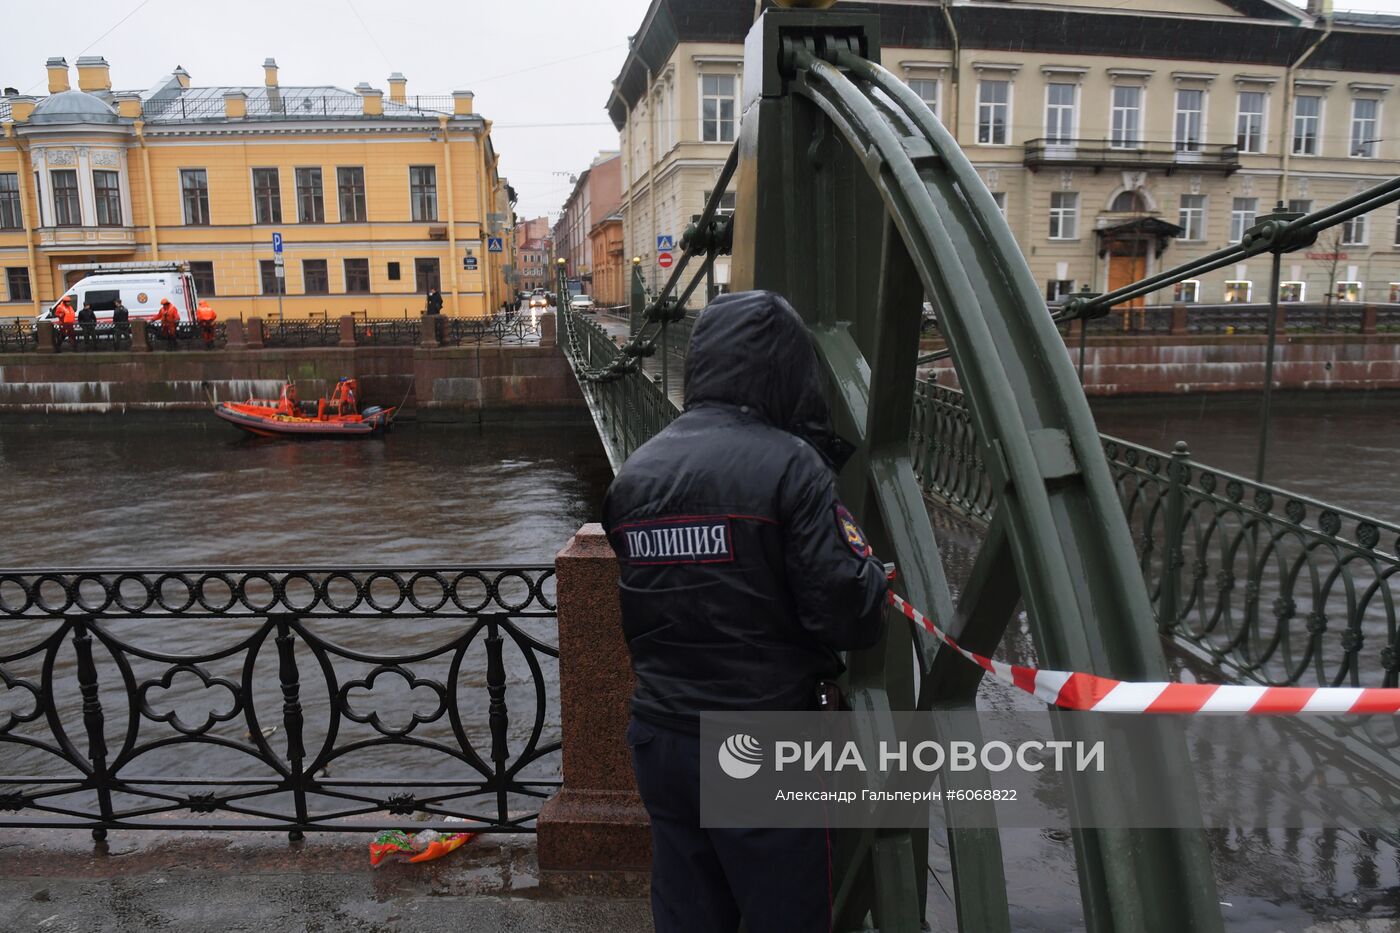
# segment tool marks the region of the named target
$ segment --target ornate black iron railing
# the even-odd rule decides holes
[[[339,321],[263,321],[262,326],[262,342],[265,347],[274,348],[326,347],[339,345]]]
[[[1396,605],[1400,597],[1400,526],[1237,476],[1191,460],[1184,444],[1170,455],[1104,435],[1103,448],[1130,527],[1161,632],[1227,674],[1272,685],[1395,686],[1400,682],[1400,635]],[[995,510],[994,495],[961,392],[922,380],[917,387],[913,431],[916,472],[925,493],[980,523],[990,522]]]
[[[498,314],[488,318],[444,317],[439,338],[444,345],[487,344],[523,344],[538,343],[540,335],[539,318],[514,313]]]
[[[354,338],[357,346],[415,346],[421,341],[422,329],[420,318],[360,319],[354,320]]]
[[[423,828],[531,833],[539,802],[559,786],[558,654],[552,567],[541,567],[0,571],[0,826],[90,828],[99,839],[110,829],[178,828],[346,831],[398,827],[417,816]]]
[[[37,349],[37,334],[32,322],[25,320],[17,320],[0,325],[0,352],[31,352]]]

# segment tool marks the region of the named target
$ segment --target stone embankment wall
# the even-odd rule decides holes
[[[561,349],[554,346],[482,346],[432,349],[395,347],[235,350],[142,353],[94,352],[0,354],[0,416],[207,410],[214,401],[243,400],[251,396],[276,398],[285,379],[294,380],[303,399],[325,395],[341,376],[359,378],[365,405],[403,406],[417,420],[473,421],[580,416],[584,402]]]
[[[1253,335],[1187,336],[1088,337],[1084,349],[1083,378],[1086,393],[1095,396],[1119,396],[1243,392],[1258,392],[1263,386],[1267,338]],[[1400,334],[1312,334],[1279,336],[1275,350],[1273,379],[1276,390],[1363,390],[1400,388]],[[1080,356],[1079,340],[1071,334],[1065,347],[1072,364],[1078,367]],[[944,360],[932,368],[944,384],[951,384],[951,364]]]

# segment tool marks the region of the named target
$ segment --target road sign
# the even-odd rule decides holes
[[[275,267],[275,276],[278,278],[285,278],[285,268],[283,264],[279,262]]]
[[[488,244],[487,248],[489,252],[498,253],[503,252],[503,239],[500,237],[488,237]]]
[[[464,257],[464,269],[467,271],[476,271],[478,267],[478,262],[477,257],[470,255]]]
[[[672,235],[657,235],[657,248],[658,252],[668,252],[674,249],[674,243]]]
[[[279,231],[272,234],[272,244],[274,253],[280,255],[283,251],[283,238]]]
[[[673,255],[669,252],[661,252],[658,256],[658,264],[662,269],[670,268],[673,263]]]
[[[284,263],[284,257],[281,253],[274,256],[274,260],[275,266],[279,268],[283,267]]]

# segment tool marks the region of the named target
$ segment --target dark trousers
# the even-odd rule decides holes
[[[652,912],[657,933],[729,933],[738,929],[741,917],[748,933],[815,933],[830,930],[831,854],[829,834],[825,829],[707,829],[700,827],[699,738],[634,719],[626,730],[638,786],[652,823]]]

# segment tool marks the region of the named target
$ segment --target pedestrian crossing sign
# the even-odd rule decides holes
[[[674,241],[672,235],[657,235],[657,252],[668,252],[674,250]]]
[[[489,252],[499,253],[503,251],[503,241],[501,237],[488,237],[488,244],[487,248]]]

